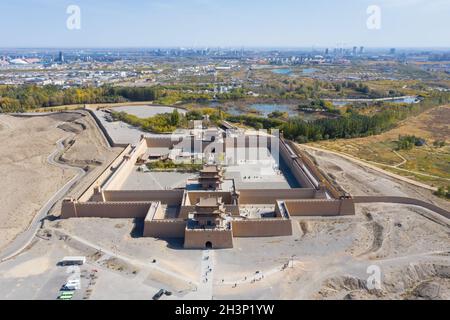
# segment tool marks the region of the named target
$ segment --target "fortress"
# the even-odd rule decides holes
[[[233,247],[233,237],[267,237],[292,235],[292,216],[338,216],[355,214],[354,200],[337,186],[327,179],[311,160],[292,143],[275,134],[234,130],[225,131],[219,128],[198,128],[169,135],[153,135],[144,137],[135,145],[128,145],[78,199],[65,199],[62,204],[61,218],[99,217],[104,218],[139,218],[144,220],[143,236],[166,239],[175,238],[184,238],[184,247],[192,249],[212,248],[216,249]],[[170,168],[166,167],[160,168],[154,164],[171,164]]]

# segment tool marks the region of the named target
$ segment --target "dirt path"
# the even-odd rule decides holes
[[[393,166],[395,168],[397,168],[405,164],[406,164],[407,160],[408,159],[405,159],[402,155],[397,152],[398,151],[393,150],[393,154],[394,152],[398,157],[402,159],[403,160],[399,163]]]
[[[320,148],[304,145],[299,145],[301,148],[324,152],[336,155],[351,161],[359,165],[361,165],[399,180],[412,184],[419,187],[433,191],[437,191],[437,188],[413,180],[390,172],[377,167],[377,165],[380,166],[388,167],[407,172],[413,174],[417,174],[429,177],[443,179],[450,181],[450,179],[447,179],[431,175],[403,169],[396,167],[403,164],[393,165],[388,165],[375,162],[362,160],[354,157],[345,153],[336,152],[326,149]]]
[[[374,196],[403,197],[421,200],[432,204],[449,211],[450,209],[450,202],[437,197],[432,194],[433,189],[428,186],[399,175],[388,172],[369,163],[336,152],[303,145],[299,145],[314,157],[322,169],[345,190],[355,197]]]

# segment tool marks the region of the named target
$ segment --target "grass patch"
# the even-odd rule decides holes
[[[171,160],[158,160],[160,161],[156,161],[148,163],[147,166],[148,169],[154,171],[168,171],[189,172],[197,172],[201,170],[203,166],[202,164],[192,163],[176,163]]]
[[[334,151],[347,154],[354,157],[377,164],[382,168],[386,170],[435,187],[447,187],[450,183],[450,159],[450,146],[449,142],[450,132],[450,106],[444,106],[435,108],[416,117],[404,121],[396,128],[379,135],[361,138],[349,139],[343,139],[315,142],[313,145]],[[425,139],[427,145],[419,146],[412,145],[410,149],[398,150],[399,136],[413,136]],[[436,177],[430,177],[425,175],[431,175]],[[436,141],[445,143],[434,143]]]

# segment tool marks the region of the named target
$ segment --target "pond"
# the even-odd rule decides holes
[[[288,68],[281,68],[279,69],[271,69],[272,73],[276,74],[285,75],[290,75],[292,72],[292,70]]]
[[[315,120],[319,118],[323,118],[324,116],[317,113],[309,113],[296,110],[296,106],[292,105],[282,104],[272,104],[269,103],[265,104],[253,104],[246,106],[243,108],[232,107],[225,111],[233,115],[242,115],[250,113],[250,111],[256,111],[255,115],[266,117],[271,113],[275,111],[286,112],[288,113],[289,117],[299,117],[306,121],[311,121]]]
[[[233,115],[240,115],[250,113],[256,113],[261,116],[267,117],[271,113],[275,111],[286,112],[291,116],[293,116],[297,113],[294,106],[275,104],[252,104],[242,108],[232,107],[227,110],[227,112]]]
[[[302,73],[305,74],[312,74],[318,71],[318,69],[314,68],[306,68],[302,70]]]
[[[404,96],[406,97],[391,98],[369,99],[341,99],[331,100],[334,106],[340,107],[353,103],[358,102],[365,103],[373,103],[381,101],[389,103],[404,103],[411,104],[420,102],[420,99],[416,96]]]

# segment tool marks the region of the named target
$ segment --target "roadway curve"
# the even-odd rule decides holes
[[[0,262],[3,262],[19,254],[30,245],[37,232],[41,226],[42,222],[56,203],[63,198],[74,185],[76,183],[86,174],[83,169],[59,163],[55,159],[59,153],[65,150],[63,143],[63,141],[72,136],[61,139],[56,142],[56,148],[47,158],[47,162],[52,165],[65,169],[76,170],[77,174],[51,197],[44,205],[35,216],[25,231],[20,234],[8,245],[3,249],[0,255]]]

